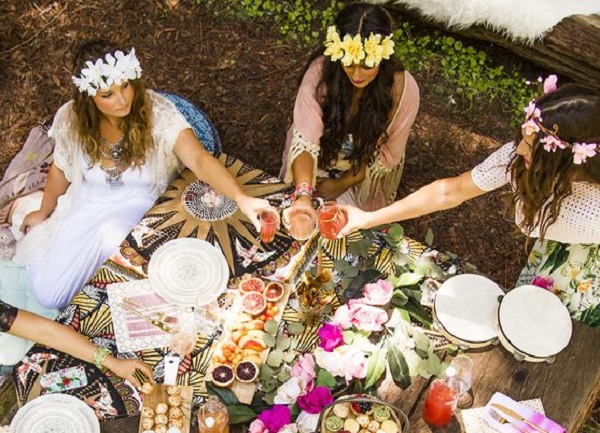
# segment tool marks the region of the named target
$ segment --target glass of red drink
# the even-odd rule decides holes
[[[274,240],[275,234],[279,227],[279,219],[277,213],[271,210],[265,210],[259,215],[259,219],[261,227],[260,236],[262,243],[269,243]]]
[[[321,235],[330,240],[335,240],[340,231],[346,224],[348,220],[347,215],[335,202],[326,202],[318,209],[318,224]]]
[[[426,401],[423,410],[423,418],[430,426],[441,427],[446,426],[450,421],[456,409],[458,398],[458,394],[457,389],[451,387],[441,379],[435,379],[432,383],[427,395]]]

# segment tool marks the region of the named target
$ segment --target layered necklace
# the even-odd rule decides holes
[[[111,190],[120,189],[124,184],[122,180],[122,173],[126,170],[127,166],[123,164],[122,157],[125,141],[125,134],[123,134],[116,142],[112,143],[102,136],[100,138],[100,151],[103,158],[113,161],[115,165],[111,167],[105,167],[101,161],[100,167],[106,176],[106,182],[109,186]]]

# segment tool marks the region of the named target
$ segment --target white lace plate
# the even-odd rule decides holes
[[[156,250],[152,256],[148,265],[148,278],[154,291],[170,303],[182,306],[204,306],[216,300],[226,290],[229,277],[229,268],[222,251],[206,241],[193,238],[182,238],[169,241]]]
[[[100,426],[94,411],[84,402],[73,396],[65,394],[45,394],[29,402],[17,412],[10,426],[10,433],[100,433]]]
[[[462,341],[474,343],[482,343],[487,342],[497,337],[497,333],[494,326],[494,318],[499,304],[498,297],[504,294],[500,287],[488,278],[474,274],[461,274],[453,277],[445,281],[437,291],[434,303],[437,318],[443,328],[452,336]]]

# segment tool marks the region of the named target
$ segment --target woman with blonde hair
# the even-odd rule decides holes
[[[82,46],[76,56],[73,81],[76,86],[74,98],[59,109],[55,116],[49,135],[55,139],[54,163],[50,169],[40,208],[25,217],[21,228],[26,235],[18,242],[15,261],[25,264],[34,295],[43,306],[50,308],[63,308],[116,248],[154,202],[165,190],[177,171],[187,167],[197,176],[237,202],[240,209],[258,229],[258,213],[269,206],[268,201],[247,196],[221,163],[205,150],[194,134],[189,123],[166,97],[145,88],[142,78],[142,70],[133,48],[127,53],[104,41],[93,41]]]

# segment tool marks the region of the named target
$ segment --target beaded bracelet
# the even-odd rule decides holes
[[[107,357],[111,354],[110,350],[104,347],[98,347],[98,348],[94,353],[93,358],[92,360],[94,364],[100,371],[104,372],[107,368],[103,365]]]
[[[311,199],[313,196],[314,190],[312,185],[310,183],[306,182],[302,182],[298,184],[297,184],[294,191],[293,196],[293,200],[295,201],[299,197],[303,195],[309,196]]]

